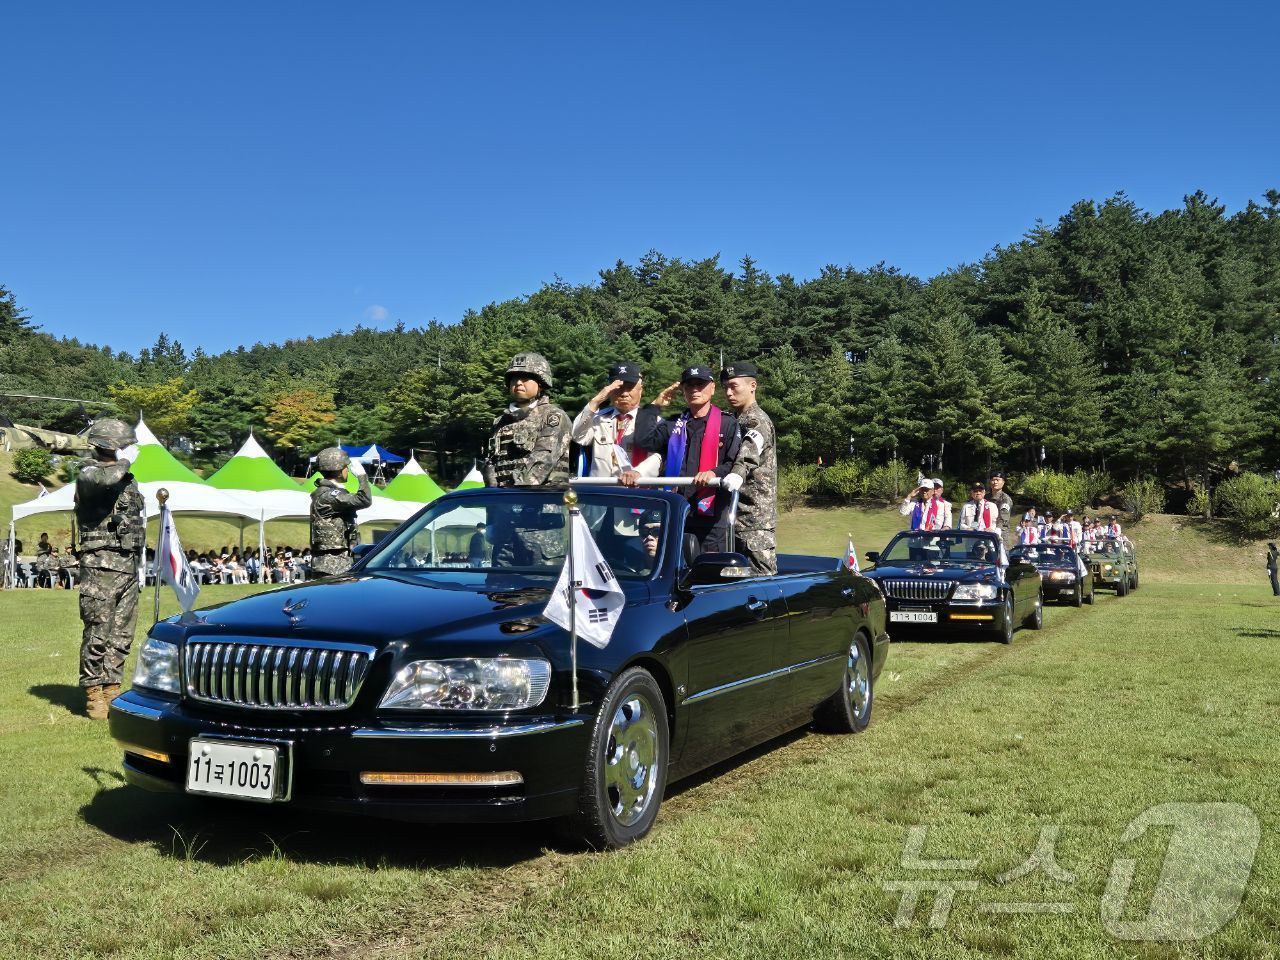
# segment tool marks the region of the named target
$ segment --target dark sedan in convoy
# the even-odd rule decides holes
[[[607,647],[578,642],[579,708],[572,708],[570,634],[542,616],[565,555],[564,490],[528,488],[455,492],[432,503],[365,555],[347,575],[272,591],[155,624],[140,652],[133,686],[111,704],[110,729],[123,750],[128,782],[148,788],[415,820],[472,822],[560,818],[574,835],[599,848],[626,845],[650,830],[667,784],[812,720],[831,730],[856,733],[870,722],[873,688],[889,648],[884,603],[875,585],[834,558],[781,555],[778,576],[757,578],[737,553],[692,558],[682,531],[688,502],[675,493],[617,488],[584,488],[581,509],[627,601]],[[441,561],[465,551],[480,522],[487,524],[487,553],[478,567]]]
[[[1092,571],[1084,562],[1075,549],[1065,544],[1049,544],[1020,545],[1009,551],[1009,559],[1025,561],[1032,564],[1040,571],[1043,579],[1043,596],[1045,601],[1061,601],[1079,608],[1083,604],[1093,604],[1095,595]]]
[[[1043,621],[1041,574],[1033,565],[1006,557],[999,534],[976,531],[945,530],[928,532],[907,531],[897,534],[883,551],[866,553],[867,559],[876,565],[865,574],[878,584],[886,600],[889,622],[896,634],[909,630],[930,633],[961,631],[985,633],[1009,644],[1018,624],[1039,630]]]

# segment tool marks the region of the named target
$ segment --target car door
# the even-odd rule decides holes
[[[875,588],[867,581],[860,578],[852,581],[808,574],[775,577],[776,584],[781,588],[788,613],[786,627],[780,638],[779,666],[789,671],[785,683],[787,712],[780,720],[785,727],[795,718],[811,714],[815,706],[831,696],[840,684],[853,635],[858,604],[870,602],[875,596]]]
[[[759,741],[761,731],[770,727],[771,715],[767,705],[771,698],[783,695],[785,672],[778,669],[779,641],[786,627],[787,608],[779,588],[770,577],[691,587],[686,609],[688,684],[682,703],[688,734],[684,747],[687,768],[696,769],[743,750]]]

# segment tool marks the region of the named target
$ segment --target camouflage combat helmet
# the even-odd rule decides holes
[[[516,373],[528,374],[537,379],[542,385],[544,389],[551,389],[553,385],[553,380],[549,362],[539,353],[520,353],[513,358],[506,371],[507,376]]]
[[[113,418],[105,418],[96,421],[89,429],[87,435],[87,441],[93,447],[100,450],[115,451],[131,446],[137,442],[134,430],[121,420]]]
[[[339,447],[335,446],[323,449],[317,456],[316,461],[317,469],[322,472],[339,472],[348,466],[350,460],[346,452]]]

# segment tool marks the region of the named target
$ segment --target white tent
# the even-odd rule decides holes
[[[375,497],[370,506],[357,512],[356,519],[357,524],[362,525],[369,523],[392,523],[397,525],[417,513],[425,504],[416,502],[396,500],[388,497]]]

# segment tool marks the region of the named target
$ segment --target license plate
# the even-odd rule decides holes
[[[890,611],[890,622],[923,623],[938,623],[938,616],[936,612],[928,611]]]
[[[276,799],[279,779],[279,748],[273,745],[233,743],[223,741],[192,739],[190,743],[189,761],[186,788],[188,792],[269,801]]]

